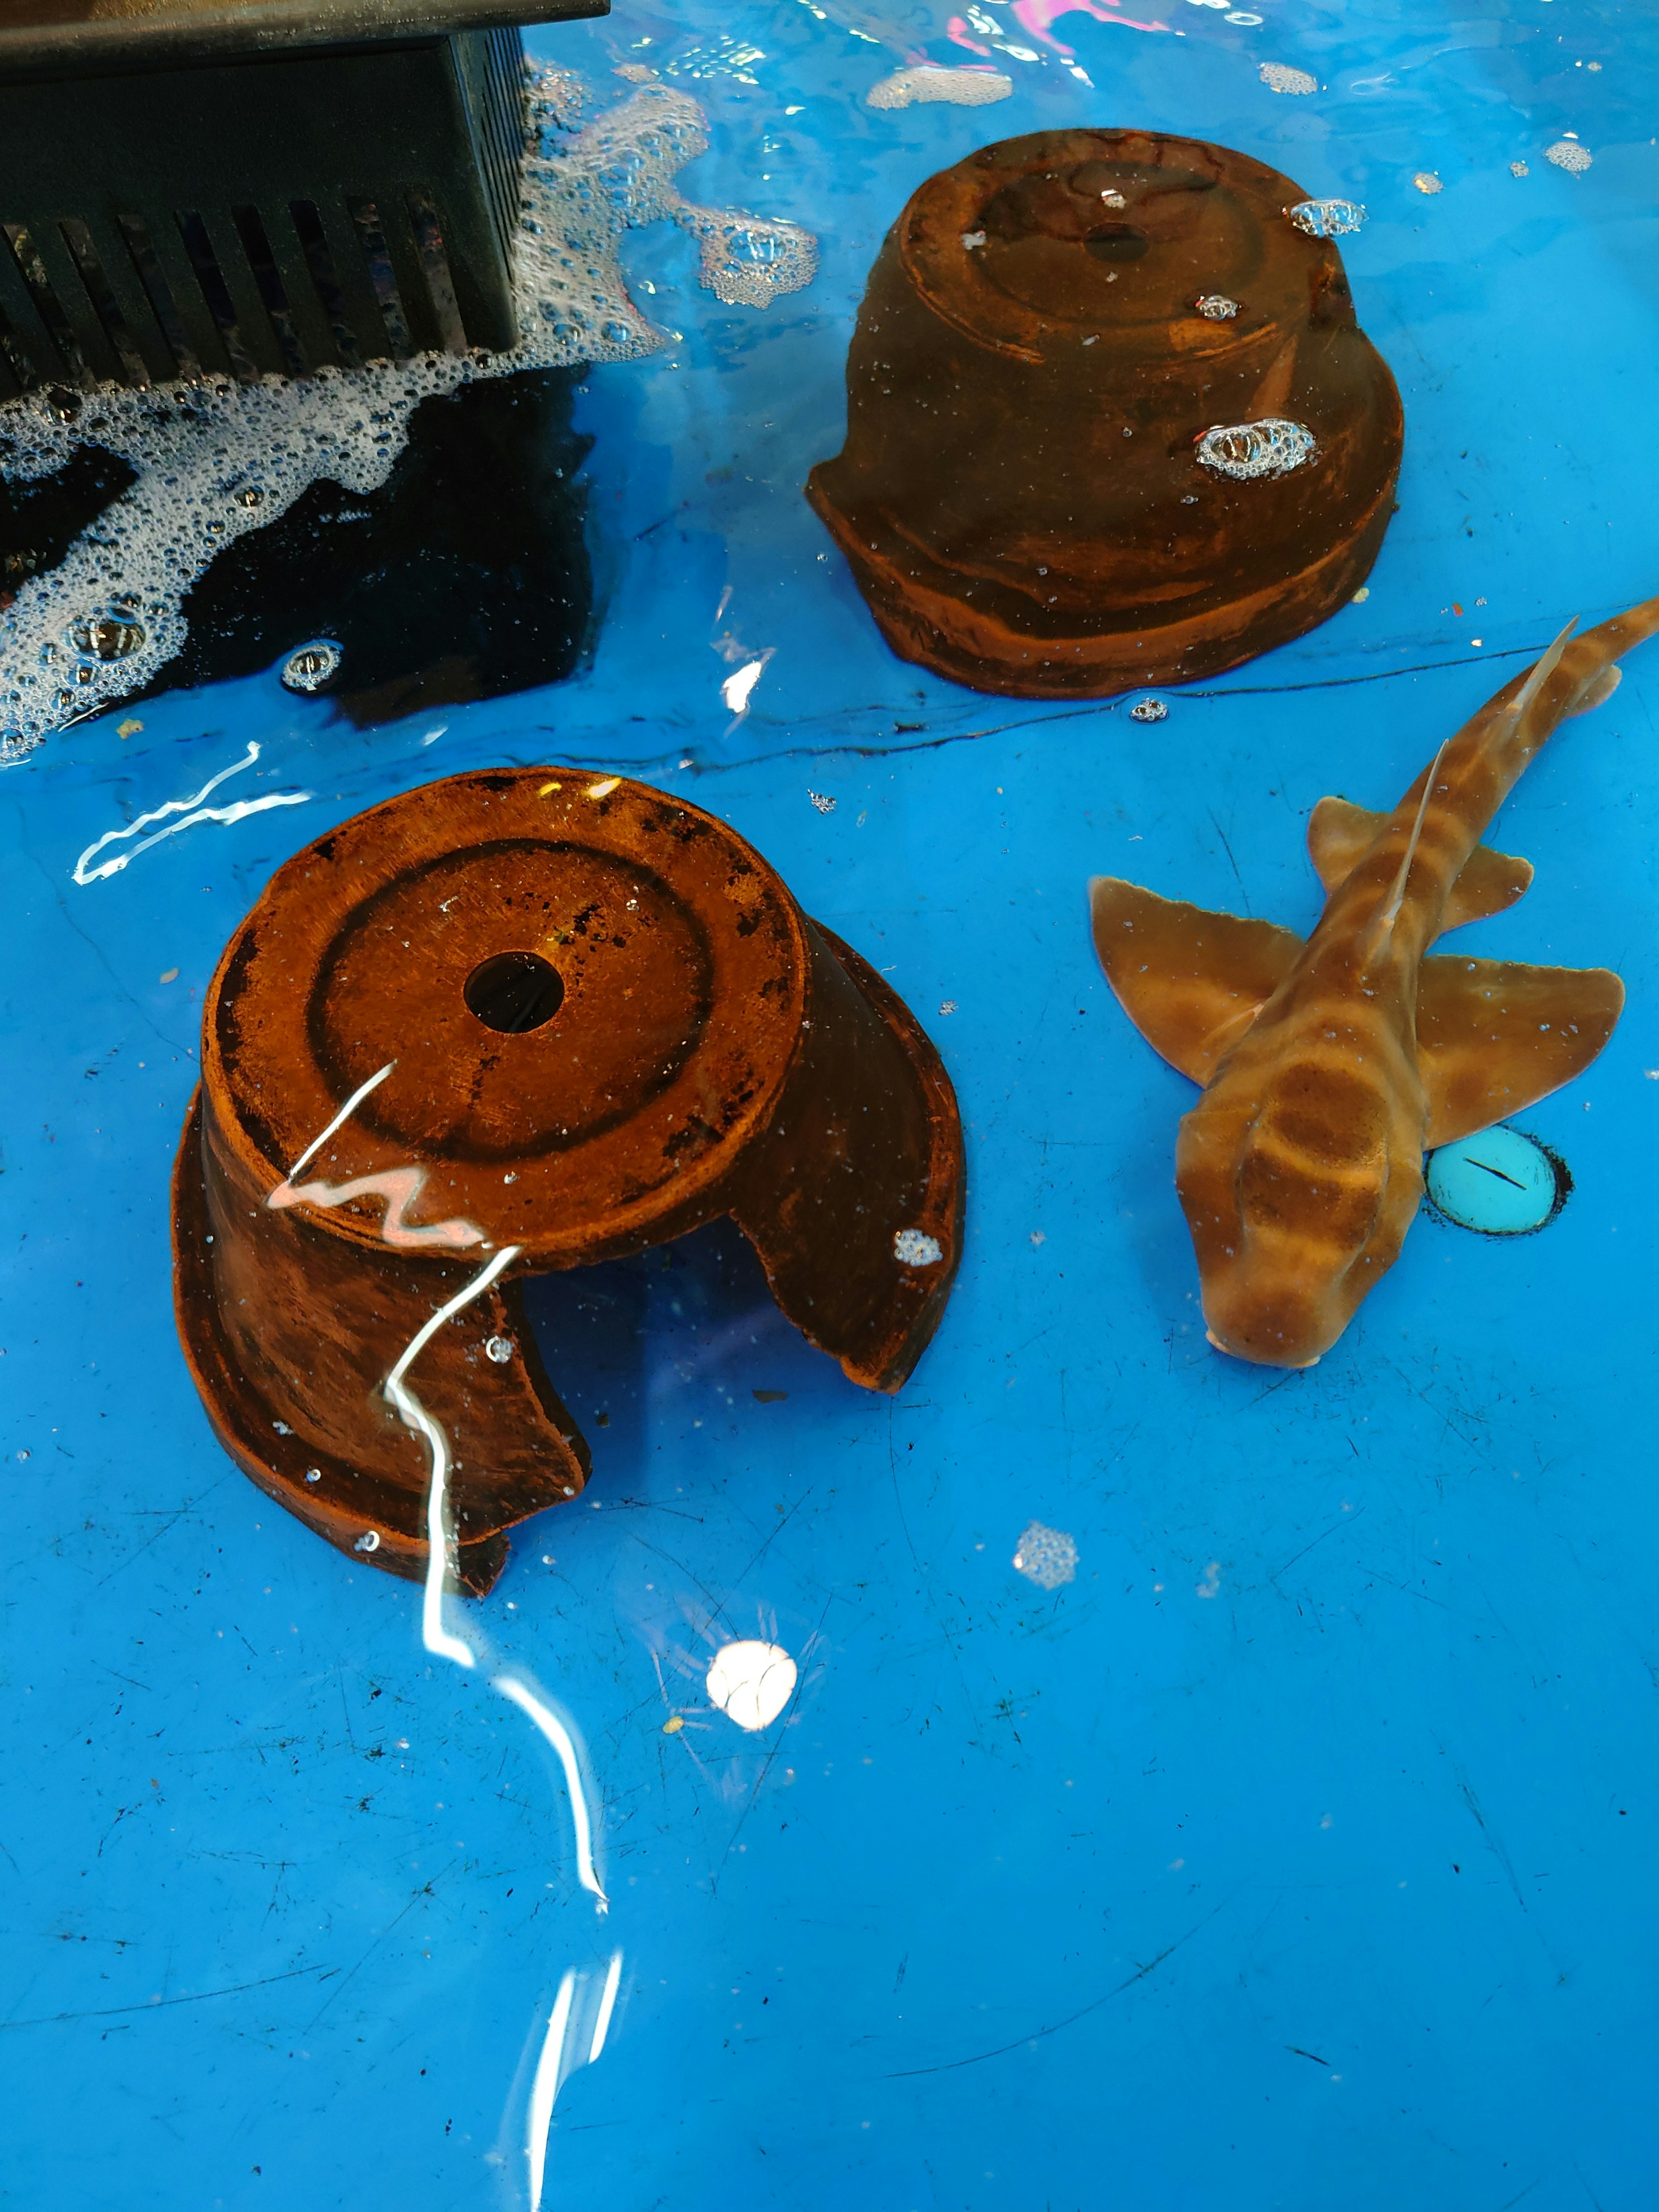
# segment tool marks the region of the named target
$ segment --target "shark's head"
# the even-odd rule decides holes
[[[1353,1068],[1300,1061],[1287,1066],[1262,1097],[1232,1098],[1225,1078],[1183,1121],[1177,1152],[1177,1183],[1198,1257],[1207,1334],[1217,1348],[1245,1360],[1294,1369],[1312,1365],[1336,1341],[1367,1292],[1392,1263],[1422,1194],[1421,1175],[1414,1159],[1391,1152],[1388,1109],[1375,1084]]]

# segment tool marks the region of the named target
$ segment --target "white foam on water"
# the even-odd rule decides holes
[[[942,103],[973,106],[993,104],[1012,96],[1013,80],[1002,73],[973,66],[945,67],[929,64],[898,70],[872,85],[865,94],[866,105],[878,110],[902,109],[914,103]]]
[[[1021,1535],[1012,1563],[1016,1569],[1043,1589],[1053,1590],[1075,1579],[1079,1554],[1075,1541],[1068,1533],[1056,1530],[1033,1518]]]
[[[1316,78],[1306,71],[1281,64],[1268,62],[1259,64],[1258,73],[1261,80],[1271,91],[1280,94],[1305,96],[1316,93],[1319,88]]]
[[[424,355],[405,362],[241,383],[219,377],[136,391],[106,386],[69,397],[58,387],[0,406],[0,473],[13,483],[49,477],[89,446],[116,454],[137,471],[137,481],[83,532],[56,569],[25,580],[0,623],[0,764],[22,758],[53,731],[92,714],[153,679],[184,645],[184,597],[221,549],[283,514],[313,482],[326,477],[362,495],[383,484],[405,441],[415,408],[471,381],[533,369],[638,359],[667,342],[629,296],[617,258],[624,232],[661,219],[676,222],[700,242],[700,282],[726,305],[761,308],[810,283],[817,264],[816,240],[798,224],[688,203],[673,179],[709,145],[705,118],[695,100],[666,86],[647,85],[585,125],[580,120],[586,90],[572,71],[546,70],[532,87],[537,139],[527,163],[515,280],[521,342],[508,352]]]

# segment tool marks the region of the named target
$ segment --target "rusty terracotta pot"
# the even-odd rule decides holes
[[[939,1324],[961,1250],[963,1152],[954,1095],[937,1053],[899,999],[854,951],[804,915],[776,874],[726,823],[665,793],[589,771],[545,769],[465,775],[394,799],[331,831],[280,869],[226,950],[205,1000],[201,1080],[174,1171],[173,1220],[178,1322],[193,1375],[220,1440],[254,1481],[339,1548],[400,1575],[423,1577],[434,1445],[387,1384],[418,1333],[509,1249],[501,1275],[439,1325],[402,1382],[447,1450],[453,1580],[481,1594],[501,1572],[512,1524],[580,1492],[589,1454],[542,1364],[520,1305],[524,1275],[632,1255],[729,1213],[757,1248],[782,1312],[866,1388],[899,1389]]]
[[[1243,154],[1164,133],[1080,130],[1032,135],[989,146],[921,185],[885,241],[872,270],[848,361],[848,431],[843,453],[812,470],[807,494],[842,551],[895,651],[969,687],[1027,696],[1097,696],[1215,674],[1310,629],[1350,598],[1374,562],[1391,510],[1403,436],[1400,398],[1388,368],[1358,326],[1338,247],[1291,218],[1306,195],[1290,179]]]

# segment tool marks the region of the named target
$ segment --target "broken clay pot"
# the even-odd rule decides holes
[[[1290,179],[1241,153],[1165,133],[1077,130],[1022,137],[988,147],[920,186],[881,248],[860,309],[848,363],[848,431],[843,453],[812,470],[807,490],[895,651],[972,688],[1026,696],[1108,696],[1128,688],[1212,675],[1305,632],[1350,599],[1374,562],[1391,511],[1403,437],[1400,399],[1389,368],[1358,328],[1337,246],[1291,217],[1305,196]]]
[[[218,1437],[251,1479],[341,1550],[411,1579],[427,1574],[428,1506],[441,1468],[449,1572],[460,1589],[487,1592],[506,1561],[510,1526],[581,1491],[589,1455],[542,1363],[520,1306],[524,1275],[630,1255],[729,1213],[757,1249],[784,1315],[868,1389],[898,1389],[939,1322],[960,1253],[964,1171],[959,1117],[944,1066],[904,1005],[858,954],[803,914],[775,872],[725,823],[659,790],[592,772],[542,769],[468,774],[404,794],[341,824],[280,869],[222,955],[204,1007],[203,1075],[174,1170],[176,1311],[188,1361]]]

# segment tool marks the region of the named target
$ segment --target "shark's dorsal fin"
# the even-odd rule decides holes
[[[1393,932],[1405,900],[1413,863],[1431,799],[1435,793],[1442,762],[1451,740],[1444,739],[1425,775],[1413,824],[1388,899],[1378,912],[1364,944],[1364,958],[1367,967],[1386,945],[1391,949]]]
[[[1425,1145],[1434,1147],[1468,1136],[1528,1106],[1581,1073],[1607,1044],[1624,1004],[1624,988],[1618,976],[1605,969],[1581,970],[1442,956],[1422,962],[1417,1016],[1419,1061],[1430,1107]]]
[[[1208,1084],[1220,1059],[1249,1026],[1304,949],[1302,939],[1284,927],[1168,900],[1118,878],[1093,878],[1090,888],[1095,944],[1105,973],[1130,1019],[1162,1057],[1199,1084]]]
[[[1441,927],[1443,932],[1504,910],[1524,895],[1534,874],[1530,862],[1483,845],[1478,848],[1465,864],[1449,895]],[[1389,815],[1359,807],[1337,797],[1327,797],[1316,804],[1309,820],[1308,842],[1311,860],[1327,891],[1336,889],[1391,818]]]

